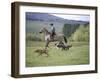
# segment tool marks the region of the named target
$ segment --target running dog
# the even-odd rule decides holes
[[[48,50],[46,49],[38,49],[34,51],[39,54],[39,56],[43,54],[47,54],[45,55],[50,56],[48,54]]]

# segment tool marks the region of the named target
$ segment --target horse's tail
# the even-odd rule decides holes
[[[67,43],[67,39],[64,35],[64,39],[65,43]]]

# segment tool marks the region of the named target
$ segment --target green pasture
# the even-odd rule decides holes
[[[38,56],[38,53],[34,52],[36,49],[44,49],[45,43],[46,42],[38,41],[26,41],[26,67],[32,67],[47,66],[54,66],[69,65],[76,65],[85,64],[89,64],[89,46],[88,42],[72,42],[67,44],[72,44],[72,46],[69,50],[65,50],[57,49],[54,44],[55,44],[54,42],[50,43],[48,50],[48,52],[49,56],[47,58],[45,54],[41,55],[43,56]]]

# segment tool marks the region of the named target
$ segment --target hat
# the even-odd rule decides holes
[[[53,26],[53,23],[49,24],[52,26]]]

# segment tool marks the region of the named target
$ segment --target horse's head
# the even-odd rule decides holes
[[[50,34],[50,33],[44,26],[40,31],[39,33],[41,33]]]
[[[38,32],[41,33],[42,33],[42,31]]]
[[[44,28],[42,28],[39,32],[39,33],[43,33],[44,32]]]

